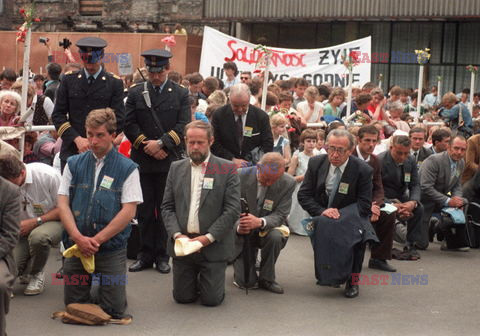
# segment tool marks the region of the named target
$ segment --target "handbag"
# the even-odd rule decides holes
[[[473,130],[466,126],[463,119],[463,105],[461,104],[459,104],[460,107],[459,112],[458,125],[456,129],[458,135],[462,135],[467,139],[471,136],[473,135]]]

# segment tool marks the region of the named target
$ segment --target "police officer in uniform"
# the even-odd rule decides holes
[[[184,136],[184,127],[191,119],[190,106],[188,100],[188,90],[167,79],[168,71],[170,67],[169,60],[172,56],[171,52],[161,49],[152,49],[142,53],[148,72],[148,81],[134,85],[130,88],[126,104],[126,111],[125,134],[132,144],[131,153],[131,159],[139,164],[141,184],[144,202],[138,209],[138,219],[140,228],[141,244],[140,252],[136,261],[129,267],[129,271],[136,272],[155,266],[156,270],[162,273],[170,273],[169,258],[166,250],[167,234],[161,215],[160,207],[162,202],[168,172],[172,161],[181,158],[181,141]]]
[[[88,113],[92,110],[109,107],[114,110],[117,122],[117,133],[122,132],[125,116],[125,109],[123,101],[123,83],[120,77],[106,71],[101,62],[107,42],[101,38],[93,37],[85,37],[76,42],[84,67],[81,71],[67,72],[58,89],[56,102],[52,117],[53,122],[58,132],[63,141],[60,154],[62,165],[62,171],[68,157],[89,150],[89,145],[86,137],[85,122]]]

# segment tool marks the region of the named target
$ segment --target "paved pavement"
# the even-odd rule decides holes
[[[433,244],[428,251],[421,252],[422,259],[418,261],[391,261],[402,275],[428,275],[428,284],[401,285],[392,284],[393,280],[389,273],[388,285],[366,285],[360,287],[360,296],[355,299],[347,299],[342,296],[343,290],[316,286],[314,280],[313,257],[308,238],[292,236],[277,263],[277,280],[285,289],[285,295],[279,295],[260,290],[250,291],[248,295],[232,285],[233,270],[230,266],[227,271],[226,300],[221,306],[213,308],[204,307],[198,304],[182,305],[174,303],[171,293],[173,276],[160,274],[153,270],[128,274],[128,289],[129,312],[135,318],[130,326],[113,325],[94,327],[66,325],[50,318],[52,312],[63,309],[63,287],[51,285],[50,275],[44,293],[35,297],[24,297],[23,286],[16,285],[15,294],[7,320],[8,336],[51,335],[113,335],[117,336],[130,335],[321,335],[478,335],[480,328],[480,294],[478,284],[480,272],[480,250],[472,250],[468,252],[441,252],[438,243]],[[57,253],[52,253],[46,271],[49,275],[56,270],[60,263]],[[364,275],[385,274],[373,271],[365,267]]]

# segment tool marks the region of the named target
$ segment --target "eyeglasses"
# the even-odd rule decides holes
[[[327,150],[328,153],[333,154],[335,152],[336,152],[340,155],[342,155],[346,153],[347,149],[339,147],[338,148],[336,147],[328,146],[326,150]]]
[[[249,80],[249,77],[240,77],[241,80]]]

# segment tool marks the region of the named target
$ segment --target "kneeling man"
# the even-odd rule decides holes
[[[361,271],[365,250],[365,243],[371,239],[378,242],[369,221],[371,215],[372,193],[372,177],[373,169],[366,163],[358,158],[351,155],[355,147],[353,135],[344,130],[332,130],[327,137],[327,155],[320,155],[310,159],[303,183],[298,191],[298,200],[301,206],[313,217],[318,216],[314,220],[315,227],[313,244],[314,250],[316,276],[320,285],[330,285],[336,287],[346,281],[344,296],[351,298],[358,296],[359,292],[358,285],[355,280]]]
[[[234,271],[235,285],[241,288],[245,287],[250,288],[256,286],[257,282],[259,287],[278,294],[283,294],[283,289],[275,280],[275,264],[283,248],[286,244],[289,234],[288,228],[285,224],[291,208],[293,192],[296,184],[294,178],[285,172],[285,161],[279,153],[272,152],[264,155],[256,167],[242,168],[239,172],[241,183],[241,194],[248,204],[249,213],[242,213],[236,229],[236,248],[242,252],[234,264]],[[258,276],[255,269],[256,255],[259,248],[261,252],[261,260],[259,274]],[[243,251],[244,239],[248,239],[253,252],[248,254]],[[245,267],[251,268],[245,274]],[[244,257],[251,259],[245,263]],[[245,279],[247,273],[250,279]]]
[[[47,262],[51,246],[57,245],[61,240],[63,228],[60,222],[59,212],[57,206],[57,194],[60,183],[61,177],[57,170],[50,166],[42,163],[31,163],[26,165],[14,155],[8,155],[0,157],[0,176],[19,186],[22,196],[20,218],[20,239],[14,250],[14,254],[21,283],[28,285],[24,291],[24,295],[38,295],[44,291],[45,283],[44,268]],[[31,270],[27,272],[29,262]]]
[[[101,274],[98,296],[98,304],[107,313],[116,319],[125,318],[124,312],[127,306],[126,293],[126,253],[127,241],[131,231],[130,221],[135,216],[137,204],[143,202],[138,168],[135,163],[118,152],[113,146],[113,142],[116,137],[116,119],[113,110],[106,108],[91,111],[86,120],[86,131],[90,149],[84,153],[72,156],[67,160],[59,190],[58,203],[61,220],[66,232],[63,240],[64,246],[68,248],[76,244],[84,258],[94,255],[95,268],[94,273]],[[78,257],[65,259],[64,268],[64,297],[65,305],[72,303],[91,303],[90,288],[91,280]],[[88,275],[88,283],[82,282],[69,281],[78,277],[85,279]],[[121,281],[107,281],[113,277]]]
[[[233,250],[233,227],[240,214],[240,197],[239,178],[235,167],[232,162],[216,157],[209,152],[213,141],[213,132],[210,125],[202,121],[192,121],[185,128],[187,150],[189,158],[173,162],[168,174],[162,206],[162,215],[169,237],[167,241],[168,252],[173,258],[173,297],[179,303],[193,303],[199,298],[202,304],[208,306],[217,306],[223,302],[225,291],[225,271]],[[180,251],[179,246],[184,247]]]

